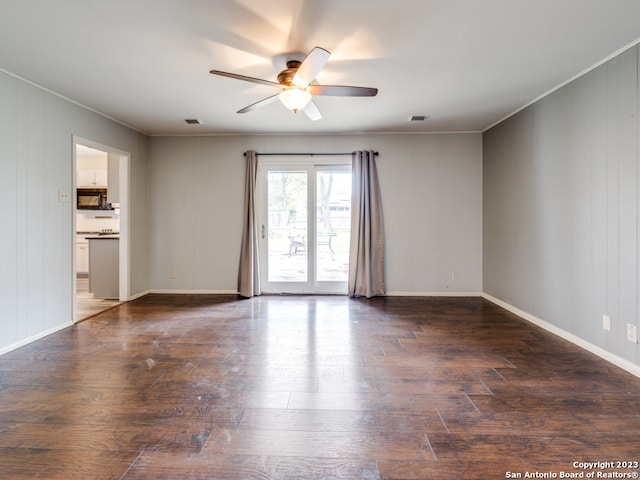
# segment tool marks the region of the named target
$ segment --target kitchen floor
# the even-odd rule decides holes
[[[94,298],[93,294],[89,292],[89,281],[87,276],[79,276],[77,279],[77,294],[76,298],[77,308],[77,319],[80,321],[95,315],[121,303],[120,301],[116,300],[98,299]]]

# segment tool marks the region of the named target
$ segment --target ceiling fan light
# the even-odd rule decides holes
[[[296,113],[301,110],[308,104],[311,99],[312,95],[304,89],[296,88],[290,88],[281,92],[278,96],[282,103],[289,109]]]

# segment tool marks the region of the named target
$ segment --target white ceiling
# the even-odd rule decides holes
[[[413,132],[420,131],[480,131],[640,38],[640,0],[0,0],[0,68],[149,134]],[[269,87],[211,75],[208,70],[217,69],[275,81],[287,52],[309,52],[316,45],[333,52],[331,58],[316,80],[320,83],[378,87],[379,95],[372,98],[316,97],[323,119],[314,123],[303,114],[293,114],[278,102],[242,115],[234,112],[276,92]],[[426,122],[408,122],[411,115],[429,115]],[[189,126],[183,120],[197,117],[203,125]]]

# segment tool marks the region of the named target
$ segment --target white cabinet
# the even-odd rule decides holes
[[[77,169],[77,186],[80,188],[97,188],[99,187],[106,188],[108,184],[108,173],[107,169]]]
[[[82,275],[88,275],[89,269],[89,250],[88,240],[84,236],[78,235],[76,239],[76,273]]]
[[[77,174],[77,187],[82,188],[103,188],[108,187],[108,160],[106,152],[96,152],[100,155],[90,156],[78,156],[77,161],[77,166],[76,170]]]

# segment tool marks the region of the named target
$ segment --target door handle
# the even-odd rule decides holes
[[[262,239],[265,239],[266,233],[266,229],[264,223],[262,226]]]

